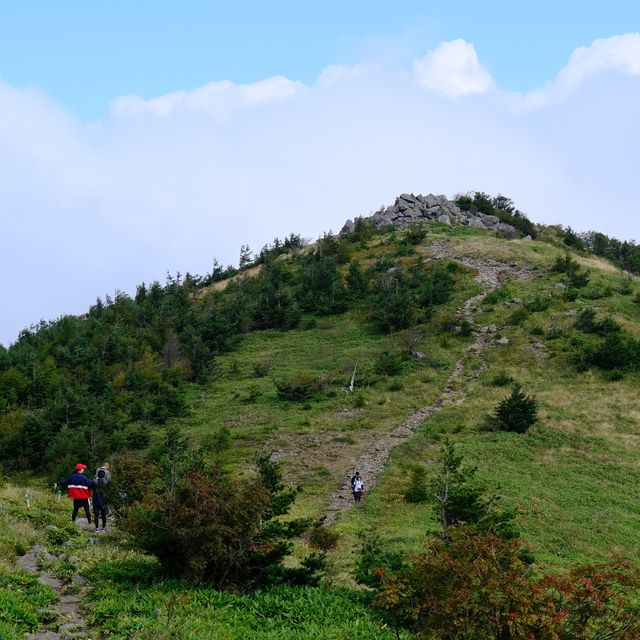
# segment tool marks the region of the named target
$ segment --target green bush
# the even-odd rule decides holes
[[[539,312],[546,311],[550,307],[551,303],[551,298],[548,296],[537,296],[529,301],[525,303],[525,308],[530,312]]]
[[[399,374],[402,369],[402,355],[397,352],[386,349],[379,353],[375,360],[374,367],[375,372],[381,375],[388,376],[394,376]]]
[[[325,526],[318,524],[311,529],[309,538],[309,542],[312,547],[324,551],[328,551],[334,549],[337,545],[340,536],[338,532]]]
[[[489,424],[500,430],[518,433],[525,433],[537,420],[537,403],[535,399],[526,395],[523,391],[521,385],[514,383],[511,394],[500,402],[497,407],[493,416],[489,416]]]
[[[270,373],[273,368],[274,362],[273,358],[265,358],[257,362],[253,363],[252,367],[253,369],[253,375],[256,377],[265,377]]]
[[[513,312],[506,318],[506,323],[510,325],[516,326],[521,324],[529,317],[530,313],[525,307],[520,307]]]
[[[284,560],[291,551],[291,539],[302,534],[311,525],[307,519],[282,520],[278,517],[287,514],[297,494],[297,490],[283,485],[281,468],[266,453],[256,456],[257,475],[251,477],[231,479],[218,464],[207,469],[202,455],[189,449],[182,457],[169,459],[162,482],[150,484],[141,502],[134,504],[119,522],[119,527],[128,533],[138,548],[156,556],[165,572],[171,575],[209,583],[219,588],[232,586],[250,588],[289,582],[297,584],[315,584],[325,558],[312,554],[297,568],[285,567]]]
[[[311,399],[317,396],[324,390],[322,381],[316,376],[305,374],[297,374],[288,380],[282,379],[278,380],[274,378],[273,380],[279,397],[286,400],[299,402]]]
[[[411,475],[407,489],[405,490],[404,497],[405,501],[409,503],[419,503],[426,502],[430,497],[427,486],[426,475],[426,471],[424,467],[420,465],[414,465],[411,469]]]
[[[513,377],[505,371],[502,370],[495,373],[491,379],[491,385],[500,387],[509,385],[513,383]]]
[[[380,587],[384,579],[404,568],[406,564],[401,553],[384,548],[378,535],[370,531],[361,535],[359,541],[359,547],[356,552],[356,560],[354,576],[358,583],[374,588]]]

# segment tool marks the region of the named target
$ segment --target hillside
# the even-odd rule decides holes
[[[536,228],[536,239],[508,239],[485,225],[453,223],[436,219],[377,229],[360,222],[307,248],[294,238],[266,249],[251,267],[140,288],[137,296],[98,303],[84,318],[66,318],[24,335],[13,348],[0,354],[0,443],[9,484],[0,491],[0,542],[4,557],[0,594],[12,614],[0,614],[0,633],[6,640],[56,623],[41,612],[56,596],[14,570],[13,561],[37,541],[55,554],[42,565],[68,581],[74,575],[63,545],[71,539],[78,571],[89,578],[83,613],[93,632],[116,638],[393,638],[396,633],[368,605],[368,597],[353,578],[363,540],[374,533],[383,547],[409,556],[422,550],[428,533],[439,533],[440,525],[432,497],[412,503],[405,496],[416,476],[427,488],[437,475],[443,443],[450,442],[476,472],[477,481],[516,513],[514,523],[535,554],[535,570],[557,572],[576,564],[639,558],[640,531],[637,489],[640,478],[640,281],[553,228]],[[256,451],[268,451],[282,466],[285,482],[301,487],[286,521],[306,517],[320,519],[337,534],[337,545],[329,551],[323,586],[266,590],[255,599],[163,579],[156,561],[132,548],[126,531],[91,537],[65,524],[67,505],[56,503],[45,487],[80,458],[93,465],[109,457],[115,474],[132,478],[128,465],[150,460],[170,430],[179,431],[192,449],[217,460],[232,477],[252,477]],[[538,420],[525,434],[492,428],[487,418],[511,390],[516,382],[537,402]],[[291,567],[313,550],[308,533],[295,538]],[[349,478],[359,469],[367,490],[362,503],[354,505]],[[27,510],[19,487],[28,486],[33,504]],[[511,213],[493,226],[522,223]]]

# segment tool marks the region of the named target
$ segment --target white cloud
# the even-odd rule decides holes
[[[471,45],[447,43],[416,64],[416,75],[428,68],[433,78],[456,76],[447,100],[418,84],[415,75],[376,66],[332,67],[323,73],[314,87],[282,78],[244,85],[214,82],[201,88],[146,100],[129,97],[115,101],[112,116],[94,126],[82,126],[70,112],[41,94],[0,83],[0,271],[7,275],[0,282],[0,343],[15,339],[20,329],[42,318],[85,311],[98,295],[120,289],[133,293],[138,282],[164,278],[166,271],[208,272],[214,255],[227,264],[237,262],[239,244],[247,241],[253,249],[293,231],[312,238],[326,230],[338,231],[345,219],[371,212],[403,191],[448,193],[477,189],[507,194],[536,221],[569,225],[579,230],[594,228],[622,238],[640,237],[635,174],[640,143],[640,80],[633,58],[620,52],[636,40],[623,38],[624,48],[614,41],[590,48],[600,63],[585,53],[573,56],[566,68],[573,68],[580,89],[540,109],[513,109],[512,96],[490,88]],[[485,91],[481,101],[460,99],[472,88]]]
[[[231,113],[240,109],[259,106],[283,100],[303,90],[305,85],[278,75],[264,80],[246,84],[238,84],[227,81],[212,82],[191,91],[178,91],[148,100],[136,95],[125,96],[117,99],[111,104],[111,114],[116,117],[150,114],[166,119],[177,113],[202,112],[218,119],[223,119]]]
[[[532,91],[525,96],[526,101],[529,106],[542,106],[552,101],[564,99],[574,93],[590,78],[598,74],[609,72],[616,72],[631,75],[640,75],[640,33],[630,33],[596,40],[589,46],[575,49],[572,53],[567,64],[560,70],[554,81],[545,87]]]
[[[451,98],[456,98],[472,94],[487,92],[495,87],[490,73],[480,64],[474,45],[461,39],[452,41],[443,43],[434,50],[430,51],[422,58],[414,61],[413,69],[419,83],[426,88],[437,91]]]

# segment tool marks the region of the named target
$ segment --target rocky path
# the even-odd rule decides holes
[[[364,480],[368,491],[372,489],[386,466],[392,450],[416,432],[425,420],[444,407],[460,403],[465,399],[464,364],[469,356],[481,357],[484,350],[492,341],[492,333],[485,328],[474,332],[474,340],[454,366],[453,370],[436,402],[418,410],[389,432],[375,440],[367,451],[354,460],[352,469],[359,471]],[[529,266],[521,267],[514,263],[502,263],[492,260],[480,258],[466,258],[453,256],[447,242],[433,244],[431,248],[434,258],[452,257],[463,264],[477,270],[476,280],[485,286],[485,292],[468,299],[457,312],[473,325],[476,317],[481,311],[480,306],[485,296],[499,285],[505,279],[527,280],[535,276],[535,270]],[[338,489],[328,500],[325,524],[329,525],[335,522],[341,514],[355,504],[351,492],[350,478],[353,471],[350,471],[343,479]],[[468,375],[475,380],[487,364],[481,359],[479,365]]]
[[[38,558],[53,559],[44,546],[34,545],[25,555],[18,558],[16,565],[26,572],[35,575],[40,583],[53,589],[58,594],[59,600],[48,608],[48,613],[55,615],[55,621],[50,628],[43,629],[25,635],[25,640],[90,640],[92,636],[82,615],[83,589],[86,584],[86,579],[77,574],[73,574],[71,583],[80,588],[79,593],[67,593],[65,589],[65,583],[53,573],[48,571],[41,571],[38,567]]]

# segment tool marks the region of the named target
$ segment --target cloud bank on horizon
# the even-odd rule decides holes
[[[309,238],[341,226],[346,218],[367,214],[404,191],[449,194],[474,190],[508,194],[534,221],[570,225],[579,230],[596,229],[624,239],[637,238],[640,227],[635,185],[640,131],[640,34],[632,33],[594,41],[590,46],[576,49],[552,81],[525,94],[501,91],[481,62],[473,44],[460,39],[442,43],[406,69],[393,69],[378,63],[327,67],[312,86],[279,76],[248,84],[221,81],[148,99],[135,95],[114,98],[105,120],[85,125],[64,107],[36,90],[18,88],[0,81],[0,224],[4,242],[0,264],[6,273],[0,292],[3,308],[0,343],[8,344],[28,324],[67,313],[81,313],[100,295],[119,289],[132,293],[137,283],[163,278],[166,272],[208,272],[214,256],[226,263],[236,263],[240,243],[248,242],[253,249],[293,231]]]

